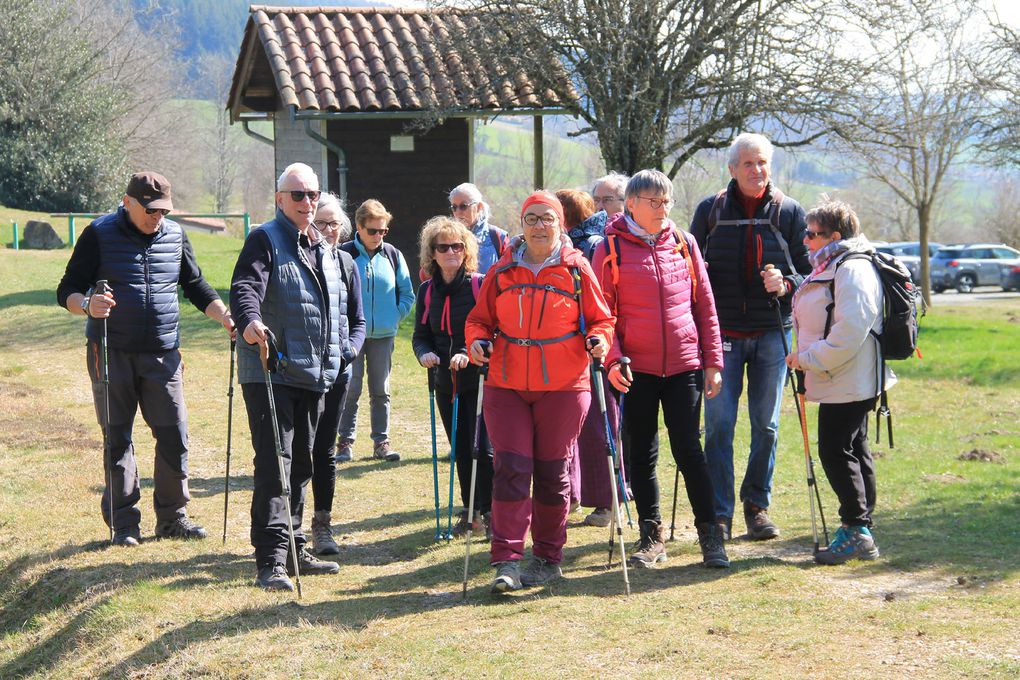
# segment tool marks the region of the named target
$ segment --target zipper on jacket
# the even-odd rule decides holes
[[[372,319],[370,323],[367,337],[371,337],[374,332],[375,303],[374,278],[373,264],[372,261],[375,256],[369,255],[367,259],[366,270],[366,277],[371,301]]]
[[[328,341],[330,329],[329,308],[330,303],[327,295],[325,295],[316,273],[309,263],[305,252],[300,243],[300,235],[296,243],[299,261],[308,269],[319,293],[320,307],[324,313],[323,335],[320,339],[321,343],[320,362],[320,372],[318,381],[320,385],[324,385],[324,380],[325,366],[328,359],[329,346]],[[323,275],[325,279],[325,271]]]
[[[661,377],[666,378],[666,347],[667,343],[665,298],[664,297],[664,288],[661,284],[661,270],[658,258],[658,252],[654,244],[650,245],[651,253],[656,272],[656,278],[659,285],[656,286],[659,292],[660,308],[660,327],[662,331],[662,349],[661,353],[662,359],[662,364]]]
[[[152,295],[150,275],[150,266],[149,257],[151,246],[143,251],[142,259],[143,267],[143,280],[145,283],[145,299],[142,312],[143,324],[143,338],[148,341],[148,336],[150,320],[156,314],[149,314],[152,302]],[[153,339],[158,342],[158,335]],[[178,293],[175,288],[175,295]]]

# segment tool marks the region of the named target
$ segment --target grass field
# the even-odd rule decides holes
[[[248,540],[251,456],[240,390],[235,400],[228,538],[221,545],[228,347],[224,331],[187,306],[182,327],[191,438],[191,512],[215,537],[203,542],[146,541],[135,550],[109,548],[99,512],[102,446],[85,371],[82,322],[56,306],[54,291],[69,252],[0,252],[0,678],[25,677],[460,677],[1013,678],[1020,674],[1020,647],[1016,624],[1020,593],[1020,303],[932,309],[923,323],[922,359],[896,364],[901,383],[891,393],[897,447],[877,446],[879,497],[875,535],[884,555],[879,561],[826,569],[813,565],[801,442],[791,398],[785,398],[772,514],[784,534],[762,545],[735,539],[728,548],[733,567],[724,572],[702,569],[689,508],[681,491],[676,539],[662,568],[631,573],[633,595],[624,598],[619,569],[605,570],[605,530],[570,525],[562,582],[498,599],[490,595],[486,546],[474,545],[467,603],[459,596],[464,543],[435,544],[427,396],[423,372],[411,357],[407,328],[398,340],[393,378],[393,441],[405,458],[397,465],[373,461],[363,432],[353,462],[340,468],[333,524],[342,547],[340,576],[304,578],[304,600],[253,589],[254,565]],[[225,292],[239,241],[195,234],[192,238],[201,263],[213,285]],[[134,428],[143,489],[143,536],[151,536],[152,441],[140,419]],[[665,504],[671,500],[672,462],[664,459],[660,470]],[[823,501],[831,527],[835,517],[835,500],[823,481]],[[746,448],[746,424],[741,423],[737,449]]]

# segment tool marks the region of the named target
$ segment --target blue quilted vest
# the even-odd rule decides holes
[[[278,212],[276,218],[260,227],[269,237],[272,249],[272,270],[261,306],[262,322],[272,330],[285,360],[278,371],[272,375],[272,383],[319,392],[326,392],[336,380],[341,362],[341,338],[346,339],[346,314],[341,314],[341,281],[337,262],[320,240],[321,264],[328,290],[322,291],[313,269],[305,262],[305,254],[298,245],[298,231]],[[264,382],[264,374],[257,346],[238,342],[238,379],[240,383]]]
[[[109,347],[121,350],[141,352],[161,352],[176,349],[179,345],[179,306],[177,289],[179,282],[183,245],[183,231],[177,223],[164,218],[159,230],[150,243],[128,223],[126,212],[122,205],[116,212],[96,219],[90,226],[98,237],[100,257],[97,280],[108,280],[117,304],[106,323]],[[89,319],[85,325],[88,339],[98,341],[102,334],[102,321]]]

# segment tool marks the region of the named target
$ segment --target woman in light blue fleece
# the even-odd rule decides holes
[[[509,237],[508,232],[488,222],[490,210],[477,186],[471,183],[462,183],[450,191],[449,198],[452,216],[473,233],[478,242],[478,272],[484,275],[492,265],[496,263],[509,245]]]

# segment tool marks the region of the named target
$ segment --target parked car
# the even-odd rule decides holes
[[[912,280],[916,283],[920,283],[920,256],[921,246],[919,241],[909,241],[907,242],[896,242],[876,245],[876,250],[892,255],[901,261],[911,274]],[[943,247],[941,243],[928,243],[929,261],[939,249]]]
[[[932,288],[937,294],[954,287],[961,293],[970,293],[975,286],[1002,285],[1002,271],[1020,265],[1020,252],[1003,244],[961,244],[942,247],[931,260],[931,272]]]
[[[1002,267],[1001,272],[1001,286],[1004,291],[1020,290],[1020,265],[1011,265]]]

